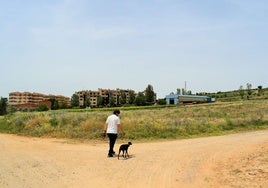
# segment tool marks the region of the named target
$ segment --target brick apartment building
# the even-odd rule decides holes
[[[127,89],[120,89],[118,88],[114,90],[108,89],[103,89],[99,88],[98,91],[85,90],[76,92],[74,93],[79,96],[79,105],[84,107],[86,96],[89,96],[90,102],[90,106],[93,107],[97,107],[98,105],[98,99],[101,97],[105,104],[108,104],[110,99],[113,98],[115,103],[115,104],[119,105],[120,103],[120,96],[123,94],[125,94],[126,98],[126,103],[128,104],[129,102],[131,93],[134,93],[132,94],[136,95],[134,90]]]
[[[70,106],[70,99],[71,98],[60,95],[51,95],[53,94],[48,95],[34,92],[33,93],[27,92],[21,92],[15,91],[17,92],[13,92],[9,93],[9,105],[10,105],[17,108],[24,108],[37,107],[41,104],[45,104],[49,109],[51,106],[51,101],[50,103],[49,99],[54,99],[58,101],[59,105],[63,105]]]

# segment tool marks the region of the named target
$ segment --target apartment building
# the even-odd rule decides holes
[[[120,105],[120,96],[123,94],[125,94],[126,98],[126,103],[129,103],[130,99],[130,95],[131,93],[135,94],[135,92],[134,90],[126,89],[120,89],[118,88],[113,90],[111,89],[106,89],[98,88],[98,91],[85,90],[76,92],[75,94],[79,96],[79,104],[80,106],[84,106],[86,98],[88,95],[90,102],[90,106],[93,107],[97,107],[98,105],[99,100],[101,99],[103,104],[108,104],[111,98],[113,98],[114,102],[116,105]]]
[[[97,106],[97,99],[99,95],[99,92],[98,91],[84,90],[83,91],[79,91],[74,94],[78,95],[79,99],[79,106],[84,106],[85,102],[87,96],[89,96],[90,104],[90,106],[94,106],[93,107]]]
[[[34,93],[28,92],[21,92],[15,91],[17,92],[13,92],[9,93],[9,105],[14,106],[31,107],[35,107],[41,104],[44,104],[49,105],[49,103],[44,101],[49,101],[49,99],[55,99],[58,101],[59,105],[63,105],[70,106],[70,99],[71,98],[60,95],[48,95],[40,93],[32,92]]]

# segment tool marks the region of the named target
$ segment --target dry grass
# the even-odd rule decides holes
[[[195,105],[181,106],[161,108],[127,109],[121,109],[121,119],[125,132],[125,139],[153,139],[166,138],[170,139],[201,136],[206,135],[211,135],[224,134],[227,132],[233,132],[266,128],[268,127],[268,100],[251,100],[249,101],[221,103],[214,103]],[[101,138],[101,134],[106,118],[112,111],[103,110],[88,110],[76,112],[74,111],[57,111],[18,113],[12,114],[0,119],[0,131],[37,136],[47,136],[72,138],[91,139]]]

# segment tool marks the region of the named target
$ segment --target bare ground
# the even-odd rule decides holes
[[[268,188],[268,130],[212,137],[162,142],[138,143],[133,142],[129,149],[130,159],[106,158],[108,146],[107,140],[102,142],[76,143],[61,139],[41,138],[31,138],[13,135],[4,134],[0,134],[0,188],[12,188],[23,187],[27,188],[54,187],[87,187],[132,188],[143,187],[147,188],[210,187],[262,187]],[[121,143],[119,141],[116,144],[116,150]]]

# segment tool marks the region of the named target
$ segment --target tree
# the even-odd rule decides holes
[[[146,103],[146,98],[142,92],[139,92],[138,95],[135,100],[135,105],[140,106],[144,106]]]
[[[126,104],[126,95],[124,91],[121,91],[120,93],[120,97],[119,101],[120,99],[120,104],[122,105]]]
[[[48,111],[50,109],[44,104],[40,104],[38,107],[38,111]]]
[[[179,94],[180,96],[181,92],[181,89],[177,88],[177,90],[176,94]]]
[[[109,99],[109,106],[111,106],[111,107],[115,106],[115,98],[111,95]]]
[[[7,114],[7,98],[2,98],[1,96],[0,103],[0,115],[4,115]]]
[[[157,102],[159,105],[166,105],[166,100],[164,99],[158,99]]]
[[[50,98],[49,100],[51,103],[51,110],[55,110],[59,109],[59,105],[58,101],[54,98]]]
[[[89,107],[90,105],[90,96],[91,95],[87,94],[85,95],[84,96],[84,107]]]
[[[183,87],[182,90],[182,95],[186,95],[186,91]]]
[[[259,97],[262,93],[262,86],[258,86],[258,95]]]
[[[247,84],[247,98],[248,100],[251,96],[252,92],[251,88],[252,90],[252,84],[248,83]]]
[[[153,86],[149,84],[146,89],[145,92],[145,98],[147,103],[151,104],[155,102],[155,97],[154,99],[155,95],[155,94],[153,90]]]
[[[132,90],[129,94],[129,99],[128,103],[130,104],[134,104],[135,100],[136,97],[134,92]]]
[[[73,94],[71,98],[71,106],[74,107],[79,107],[79,96],[77,94]]]
[[[242,100],[244,97],[244,93],[245,95],[244,90],[242,84],[239,89],[239,93],[241,97]]]
[[[186,95],[192,95],[192,91],[190,90],[189,89],[186,93],[188,94]]]
[[[97,99],[97,105],[98,107],[102,107],[104,104],[104,100],[102,96],[98,96]]]

